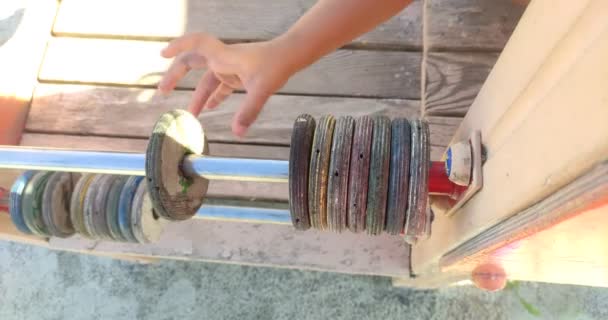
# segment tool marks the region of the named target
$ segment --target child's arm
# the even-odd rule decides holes
[[[191,69],[208,67],[207,71],[196,86],[189,109],[195,116],[204,108],[214,108],[229,96],[235,89],[245,89],[247,93],[233,120],[232,129],[237,136],[243,136],[249,126],[253,123],[269,97],[286,83],[290,76],[313,63],[323,56],[340,47],[385,21],[409,4],[411,0],[320,0],[285,33],[270,41],[242,44],[227,45],[209,35],[201,33],[187,35],[171,41],[161,54],[166,58],[177,57],[159,84],[159,90],[166,94],[173,90],[177,83]],[[254,16],[251,23],[255,23]]]

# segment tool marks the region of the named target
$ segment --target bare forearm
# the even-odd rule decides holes
[[[359,36],[371,30],[378,25],[395,15],[412,2],[409,0],[320,0],[284,34],[275,40],[282,45],[290,48],[288,57],[282,57],[293,72],[299,71],[334,50],[348,43]]]

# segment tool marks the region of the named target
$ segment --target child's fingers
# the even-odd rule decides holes
[[[216,107],[226,99],[234,90],[233,88],[224,83],[220,83],[219,85],[212,94],[207,101],[204,107],[205,109],[207,108],[212,109]]]
[[[166,58],[171,58],[177,56],[179,53],[191,51],[195,50],[205,55],[213,54],[223,47],[223,43],[217,39],[205,33],[194,33],[180,37],[169,42],[169,44],[161,51],[161,55]]]
[[[189,52],[191,53],[187,53],[181,54],[176,58],[174,60],[168,69],[159,83],[158,87],[161,92],[166,94],[167,93],[174,89],[178,82],[180,80],[192,69],[202,68],[206,66],[206,59],[198,54]]]
[[[215,90],[219,86],[220,82],[212,71],[207,71],[201,78],[198,83],[192,96],[191,102],[188,109],[193,115],[197,116],[202,111],[203,107],[211,95]]]
[[[269,98],[270,94],[263,92],[256,91],[248,92],[243,102],[234,117],[232,125],[232,131],[236,136],[243,137],[251,124],[255,121],[258,115],[262,109],[264,105]]]

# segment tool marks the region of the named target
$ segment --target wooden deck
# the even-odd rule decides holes
[[[42,61],[31,61],[40,65],[30,106],[20,145],[68,148],[142,152],[156,118],[167,110],[185,107],[199,73],[194,73],[180,83],[177,91],[167,98],[156,97],[154,88],[170,61],[160,58],[159,51],[167,41],[184,33],[204,30],[231,42],[266,40],[286,30],[315,1],[311,0],[270,1],[264,0],[207,1],[203,0],[127,0],[63,0],[58,3],[53,28],[39,42],[47,45]],[[295,116],[305,112],[317,116],[329,113],[335,115],[384,115],[427,119],[431,125],[432,159],[439,158],[484,81],[524,9],[510,0],[416,0],[413,4],[388,22],[328,56],[295,76],[268,103],[245,139],[237,139],[230,133],[230,119],[243,94],[235,94],[219,108],[202,114],[200,119],[211,142],[211,155],[288,159],[290,132]],[[194,259],[387,275],[401,277],[410,275],[407,260],[409,249],[399,238],[323,235],[313,232],[297,233],[286,227],[231,223],[191,221],[175,225],[162,243],[143,247],[93,243],[76,239],[65,240],[51,239],[51,246],[75,250],[97,250],[139,255],[156,255],[184,259]],[[209,190],[211,196],[287,200],[287,184],[213,182]],[[0,187],[10,187],[13,175],[3,172]],[[247,237],[234,237],[238,234],[258,236],[263,231],[265,236],[250,244]],[[363,244],[353,249],[352,242]]]

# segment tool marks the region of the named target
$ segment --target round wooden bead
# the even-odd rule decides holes
[[[311,152],[315,129],[316,124],[314,118],[307,114],[303,114],[296,118],[293,128],[291,139],[289,163],[289,201],[291,217],[293,226],[298,230],[305,230],[310,228],[308,191],[309,175],[309,162],[311,158]]]
[[[64,238],[74,235],[75,231],[70,216],[69,205],[74,186],[74,179],[73,174],[78,179],[78,174],[62,172],[55,172],[49,177],[43,193],[42,217],[47,229],[52,236]]]
[[[379,235],[385,228],[388,185],[390,160],[391,124],[390,119],[383,116],[375,117],[372,139],[371,155],[366,216],[366,229],[369,235]]]
[[[353,232],[360,232],[365,229],[368,187],[372,136],[373,132],[373,119],[368,116],[363,116],[355,120],[355,126],[351,153],[348,194],[348,217],[347,222],[349,230]]]
[[[427,231],[428,215],[427,209],[428,203],[428,178],[430,162],[430,150],[429,131],[428,124],[421,120],[416,120],[411,123],[411,151],[410,174],[410,182],[408,200],[408,208],[404,233],[406,241],[411,244],[415,244],[418,238],[425,235]]]
[[[103,175],[96,175],[92,180],[87,190],[85,197],[83,206],[84,214],[84,224],[88,234],[89,234],[92,239],[102,239],[102,235],[97,228],[95,221],[94,206],[101,179],[105,176]]]
[[[70,203],[70,217],[71,221],[76,233],[88,238],[92,238],[88,231],[85,225],[84,216],[85,212],[84,207],[85,197],[87,193],[89,187],[92,181],[95,176],[94,174],[84,174],[77,182],[72,195]]]
[[[158,241],[166,224],[166,220],[160,217],[155,213],[149,196],[146,190],[146,182],[142,181],[137,189],[133,199],[131,211],[131,229],[135,238],[140,243],[148,243]]]
[[[339,118],[336,122],[333,137],[328,181],[327,202],[327,220],[329,230],[340,232],[347,228],[348,194],[348,183],[351,153],[354,130],[354,119],[348,116]]]
[[[180,167],[184,156],[191,154],[199,155],[208,153],[207,139],[199,122],[192,114],[183,110],[174,110],[162,115],[154,127],[146,153],[146,173],[148,190],[156,212],[163,217],[170,220],[185,220],[195,215],[202,203],[208,187],[208,180],[198,176],[192,177],[183,176]]]
[[[127,182],[128,176],[119,176],[113,181],[108,193],[106,209],[106,223],[108,226],[109,233],[112,239],[118,241],[129,241],[123,235],[120,229],[118,220],[119,218],[119,201],[121,193],[126,182]]]
[[[408,204],[409,180],[411,141],[411,128],[408,120],[403,118],[392,120],[391,133],[391,152],[387,212],[386,231],[391,234],[396,235],[403,232]]]
[[[9,211],[11,220],[18,230],[23,233],[27,234],[31,234],[33,233],[26,224],[23,214],[22,208],[22,204],[23,194],[27,184],[28,184],[36,172],[34,171],[26,171],[18,177],[13,184],[10,191],[9,200]]]
[[[317,229],[323,230],[327,228],[327,188],[329,168],[329,164],[331,153],[331,147],[335,122],[334,117],[330,115],[322,116],[316,126],[313,140],[312,153],[310,162],[308,195],[311,226]]]
[[[37,172],[26,186],[23,197],[22,207],[25,223],[32,232],[38,236],[47,237],[51,236],[42,218],[42,199],[46,183],[52,172]]]
[[[124,239],[125,239],[129,242],[137,242],[131,227],[131,212],[133,199],[136,191],[139,185],[143,181],[143,177],[136,176],[128,177],[122,190],[119,198],[118,211],[118,223],[120,231]]]
[[[101,239],[112,240],[107,222],[106,213],[106,206],[110,188],[114,180],[117,179],[117,176],[111,175],[102,175],[97,182],[98,183],[96,191],[95,197],[92,203],[93,225],[95,231]]]

